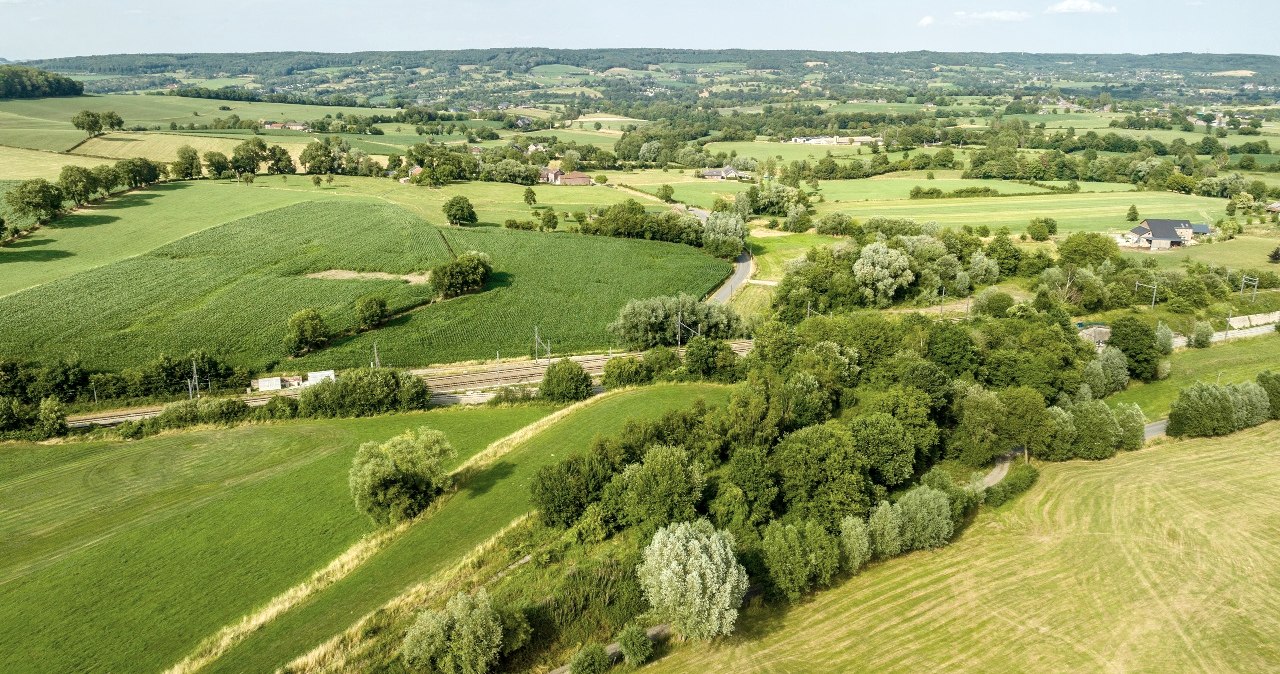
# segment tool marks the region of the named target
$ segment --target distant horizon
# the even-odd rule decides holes
[[[1109,52],[1100,51],[1074,52],[1013,50],[976,50],[970,49],[950,50],[930,49],[872,50],[789,48],[724,47],[661,47],[657,46],[603,47],[564,47],[540,45],[511,45],[503,46],[421,49],[381,49],[337,50],[299,49],[263,50],[106,52],[20,58],[13,58],[0,54],[0,59],[15,64],[73,58],[115,56],[204,55],[223,55],[311,53],[318,54],[396,53],[523,50],[580,51],[625,50],[652,50],[706,52],[740,51],[749,52],[804,52],[846,54],[905,54],[910,53],[998,55],[1003,54],[1021,54],[1043,56],[1155,56],[1180,55],[1262,57],[1280,58],[1280,54],[1253,52],[1176,51],[1142,52],[1123,51]]]
[[[479,0],[467,3],[427,2],[384,10],[335,0],[314,0],[297,13],[255,0],[226,0],[217,6],[164,6],[140,0],[115,1],[107,11],[87,0],[0,0],[0,56],[17,61],[115,54],[307,52],[333,53],[511,48],[520,44],[577,44],[562,49],[631,48],[789,50],[902,53],[914,51],[1061,54],[1128,54],[1199,53],[1280,56],[1280,46],[1268,30],[1241,30],[1241,26],[1263,26],[1280,21],[1280,7],[1271,0],[1239,0],[1212,3],[1204,0],[925,0],[870,5],[826,0],[798,0],[782,8],[768,0],[740,0],[732,5],[713,5],[665,0],[651,0],[641,8],[614,0],[600,0],[589,7],[563,4],[535,5],[514,0]]]

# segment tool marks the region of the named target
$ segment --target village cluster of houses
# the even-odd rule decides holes
[[[824,145],[847,145],[858,146],[874,144],[882,144],[882,139],[870,136],[801,136],[791,138],[789,142],[797,144]]]
[[[1122,236],[1122,245],[1153,250],[1167,250],[1194,244],[1197,237],[1212,235],[1213,229],[1207,224],[1192,223],[1186,220],[1156,219],[1145,219]]]
[[[264,377],[254,380],[252,388],[258,391],[275,391],[298,388],[306,388],[317,384],[323,381],[336,380],[335,370],[325,370],[324,371],[310,372],[305,375]]]

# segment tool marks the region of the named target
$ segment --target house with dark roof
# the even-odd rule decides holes
[[[737,180],[743,175],[732,167],[725,167],[716,169],[708,169],[701,171],[700,176],[705,179],[720,180]]]
[[[1198,236],[1211,235],[1213,232],[1211,225],[1200,223],[1195,223],[1191,224],[1193,236]]]
[[[1163,250],[1186,245],[1192,242],[1194,234],[1192,224],[1186,220],[1150,219],[1144,219],[1141,223],[1130,230],[1138,246],[1155,250]]]

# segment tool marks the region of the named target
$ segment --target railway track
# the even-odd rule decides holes
[[[509,363],[439,366],[409,370],[413,374],[423,378],[432,392],[433,405],[478,404],[494,397],[493,389],[509,386],[526,386],[540,383],[546,370],[555,359],[544,361],[525,361]],[[163,404],[69,416],[67,422],[69,427],[112,426],[129,421],[140,420],[157,416],[163,409]],[[606,363],[613,358],[641,355],[633,352],[569,356],[594,378],[598,378],[603,372]],[[239,397],[250,407],[263,406],[277,396],[297,397],[302,389],[287,389],[276,392],[247,394]],[[738,340],[729,342],[733,351],[740,356],[749,352],[753,346],[751,340]]]

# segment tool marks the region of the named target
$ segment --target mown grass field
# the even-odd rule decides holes
[[[627,419],[657,416],[669,410],[683,408],[702,398],[712,405],[726,401],[729,389],[723,386],[696,384],[692,385],[659,385],[612,394],[575,412],[520,443],[490,467],[479,473],[434,514],[412,526],[401,538],[339,582],[254,633],[212,665],[210,672],[272,671],[314,647],[411,586],[449,566],[530,508],[528,486],[537,470],[574,452],[585,451],[596,436],[616,433]]]
[[[242,138],[227,138],[195,133],[184,134],[161,132],[121,132],[111,133],[91,139],[74,149],[73,154],[116,159],[143,157],[156,161],[171,162],[177,158],[177,150],[186,144],[194,148],[202,155],[209,151],[216,151],[231,157],[235,147],[251,136],[246,135]],[[304,137],[282,136],[263,136],[265,143],[280,145],[290,152],[296,163],[301,152],[310,140]]]
[[[1170,376],[1164,380],[1145,384],[1135,381],[1131,382],[1129,388],[1106,398],[1109,403],[1137,403],[1150,420],[1165,418],[1180,389],[1198,381],[1210,383],[1234,383],[1253,380],[1258,372],[1268,369],[1280,372],[1280,333],[1216,343],[1206,349],[1188,349],[1177,351],[1171,356],[1172,370]]]
[[[1154,259],[1160,267],[1175,268],[1189,263],[1202,262],[1207,264],[1220,265],[1235,269],[1265,269],[1269,267],[1268,254],[1280,244],[1280,237],[1272,238],[1257,236],[1238,236],[1231,240],[1198,245],[1167,252],[1148,252],[1126,251],[1125,256],[1135,260]]]
[[[42,178],[53,181],[57,179],[63,166],[74,165],[89,167],[113,162],[107,159],[61,154],[55,152],[11,147],[0,145],[0,180],[22,180],[30,178]]]
[[[137,255],[198,231],[253,214],[310,199],[324,200],[331,192],[320,189],[313,194],[297,191],[254,189],[209,181],[164,184],[117,196],[103,203],[83,208],[29,235],[0,249],[0,296]]]
[[[329,270],[378,271],[401,275],[426,271],[455,253],[476,250],[490,254],[496,271],[484,292],[429,305],[354,338],[346,338],[289,366],[320,368],[358,366],[369,362],[375,340],[384,365],[404,366],[528,353],[535,325],[557,353],[607,346],[614,341],[605,328],[628,299],[686,291],[701,296],[727,276],[731,265],[685,245],[492,228],[437,228],[401,207],[369,200],[323,199],[260,213],[179,240],[139,255],[52,281],[0,299],[0,312],[9,318],[0,327],[0,355],[51,360],[74,352],[88,367],[115,368],[141,364],[158,356],[202,349],[247,367],[270,368],[286,356],[282,340],[289,316],[304,308],[317,308],[331,327],[340,331],[354,328],[354,302],[367,294],[385,297],[393,314],[423,304],[432,296],[428,285],[410,285],[397,280],[335,280],[310,278],[306,275]]]
[[[0,664],[4,671],[157,671],[177,661],[202,638],[309,576],[374,528],[351,504],[346,478],[355,449],[364,441],[385,439],[406,429],[425,425],[445,432],[459,454],[450,464],[457,465],[495,441],[549,413],[552,408],[537,406],[504,409],[460,407],[358,420],[303,421],[168,434],[135,442],[103,441],[39,445],[12,443],[0,446]]]
[[[1041,465],[1040,482],[1008,507],[982,514],[954,544],[934,552],[920,552],[879,564],[793,608],[747,611],[733,637],[713,645],[682,644],[646,672],[908,672],[941,671],[1034,672],[1061,671],[1164,672],[1177,671],[1254,672],[1271,670],[1280,658],[1280,549],[1280,496],[1273,486],[1280,477],[1280,424],[1272,423],[1228,437],[1167,443],[1104,461]]]
[[[822,235],[811,232],[803,233],[788,233],[774,230],[756,229],[748,239],[748,246],[755,259],[756,270],[753,279],[780,281],[785,274],[787,263],[793,260],[803,258],[807,251],[814,247],[834,244],[845,239],[838,237]]]
[[[122,117],[127,127],[140,124],[147,126],[159,125],[166,129],[171,121],[181,124],[198,123],[209,123],[215,118],[227,118],[233,114],[249,120],[306,121],[340,113],[366,116],[377,111],[371,108],[301,105],[232,101],[166,96],[123,94],[108,94],[61,98],[25,99],[0,101],[0,113],[54,122],[64,125],[66,129],[73,129],[69,119],[83,109],[97,112],[114,111]],[[219,110],[224,105],[231,110]]]
[[[837,211],[862,219],[878,216],[911,218],[920,221],[936,221],[939,225],[954,227],[987,225],[993,228],[1007,226],[1016,234],[1024,231],[1031,218],[1042,216],[1053,217],[1058,221],[1060,234],[1076,231],[1117,232],[1133,227],[1124,219],[1128,206],[1136,205],[1142,217],[1184,219],[1200,222],[1214,222],[1224,210],[1225,200],[1163,192],[1134,192],[1082,193],[1072,194],[1052,194],[1006,197],[950,199],[888,200],[836,203],[829,201],[815,205],[819,214]]]

